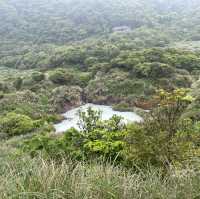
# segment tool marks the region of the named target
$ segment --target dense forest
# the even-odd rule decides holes
[[[199,198],[200,116],[200,5],[200,0],[31,0],[0,0],[0,198],[11,199],[25,198],[29,199],[44,198],[93,198],[97,199],[112,198],[167,198]],[[54,125],[64,120],[62,113],[87,103],[111,106],[115,110],[125,112],[135,112],[144,119],[139,123],[123,123],[123,118],[115,115],[107,120],[103,120],[100,112],[90,108],[86,111],[80,112],[78,116],[80,129],[72,128],[61,134],[56,134]]]

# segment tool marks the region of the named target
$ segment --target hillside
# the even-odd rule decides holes
[[[180,198],[186,199],[199,197],[199,189],[200,115],[200,22],[200,0],[59,0],[0,0],[0,198],[4,199],[23,198],[78,198],[110,199],[117,198],[164,198],[168,199]],[[137,116],[141,122],[131,122],[133,118],[126,121],[121,117],[112,114],[108,111],[106,116],[112,115],[103,121],[102,112],[91,108],[73,113],[78,119],[77,128],[72,128],[63,133],[58,134],[55,125],[64,122],[73,123],[73,119],[68,113],[91,102],[94,106],[103,106],[114,112]]]
[[[146,8],[143,7],[144,4],[133,1],[130,3],[131,7],[127,8],[128,1],[120,2],[122,1],[112,1],[110,0],[106,2],[89,0],[84,1],[76,0],[75,2],[70,0],[61,0],[57,1],[53,0],[49,1],[40,1],[36,0],[29,2],[20,0],[1,1],[1,12],[0,16],[1,22],[0,26],[5,27],[1,32],[1,37],[8,39],[17,39],[17,40],[33,42],[39,39],[40,42],[59,43],[74,41],[87,38],[99,34],[111,32],[113,27],[120,26],[129,26],[134,29],[150,23],[150,21],[142,10]]]
[[[74,1],[70,0],[61,0],[57,1],[53,0],[47,1],[32,0],[34,1],[12,0],[5,1],[1,0],[0,24],[1,30],[0,35],[2,39],[18,41],[42,43],[53,43],[62,44],[68,42],[80,40],[93,36],[111,33],[114,27],[127,26],[134,30],[143,26],[153,28],[158,27],[162,27],[165,32],[177,30],[176,38],[178,38],[178,34],[186,34],[191,31],[192,36],[198,33],[199,1],[171,1],[165,1],[153,0],[149,1],[141,0],[126,0],[122,1],[114,0],[103,1],[85,0],[78,0]],[[195,26],[195,30],[190,30],[191,26]]]

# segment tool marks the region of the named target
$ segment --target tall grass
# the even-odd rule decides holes
[[[32,159],[26,157],[14,160],[8,160],[0,163],[0,199],[49,199],[106,199],[157,199],[185,199],[200,198],[200,176],[198,172],[192,170],[176,173],[172,171],[164,178],[159,171],[160,170],[149,169],[149,171],[136,173],[124,169],[119,167],[115,167],[110,164],[93,163],[88,165],[83,163],[73,164],[74,163],[64,161],[59,164],[52,162],[48,162],[40,158]]]
[[[0,143],[0,199],[200,199],[200,173],[198,169],[199,162],[197,162],[197,167],[178,171],[172,168],[164,178],[162,174],[163,173],[158,170],[151,168],[148,170],[136,172],[120,167],[116,167],[111,164],[95,163],[88,164],[84,163],[74,163],[70,161],[63,160],[59,164],[52,161],[47,161],[39,157],[32,159],[30,157],[23,154],[23,156],[11,156],[17,152],[17,147],[20,143],[21,137],[17,137]]]

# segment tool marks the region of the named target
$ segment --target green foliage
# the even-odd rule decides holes
[[[9,136],[13,136],[25,134],[29,133],[34,130],[35,126],[34,121],[29,117],[24,115],[13,113],[8,113],[7,115],[1,118],[0,126],[1,128],[1,132],[4,133],[8,134]]]
[[[175,63],[177,67],[178,68],[185,69],[191,72],[191,71],[195,70],[199,70],[200,61],[199,57],[191,53],[192,54],[185,55],[181,55],[176,58]]]
[[[45,79],[45,75],[42,73],[38,72],[34,72],[33,74],[32,72],[32,79],[37,82],[39,82]]]
[[[138,76],[143,77],[150,78],[154,78],[169,77],[176,71],[171,67],[169,65],[156,62],[152,62],[154,63],[147,63],[136,65],[135,69],[133,69]]]
[[[37,136],[29,149],[33,153],[41,149],[51,156],[57,159],[66,154],[76,159],[89,159],[103,157],[121,160],[127,160],[127,164],[132,164],[135,160],[138,164],[167,165],[172,162],[181,161],[188,156],[188,150],[197,147],[194,137],[198,140],[195,121],[187,120],[187,116],[197,121],[199,107],[198,86],[194,85],[197,90],[195,94],[195,100],[188,96],[186,90],[177,88],[189,88],[198,77],[200,62],[200,52],[174,48],[173,42],[192,39],[197,40],[198,30],[197,22],[198,12],[192,12],[200,6],[193,2],[188,3],[191,7],[184,12],[178,7],[183,4],[178,1],[172,2],[167,6],[164,1],[134,1],[127,0],[123,2],[110,0],[106,2],[86,0],[87,3],[80,1],[74,3],[70,1],[62,1],[62,7],[53,1],[47,3],[42,6],[37,6],[41,3],[37,0],[30,7],[17,0],[13,10],[13,2],[1,2],[0,24],[4,30],[10,30],[8,35],[6,31],[0,32],[0,64],[1,68],[0,99],[0,114],[5,123],[4,130],[10,135],[32,132],[31,126],[34,125],[33,132],[51,132],[49,124],[62,119],[57,114],[74,106],[78,106],[84,101],[113,104],[117,104],[114,108],[122,110],[130,110],[134,104],[144,104],[148,107],[158,104],[150,113],[149,117],[143,123],[126,127],[121,124],[121,119],[115,117],[108,121],[101,121],[100,113],[90,109],[85,113],[80,113],[80,131],[70,130],[66,135],[54,138],[48,135]],[[151,99],[157,89],[167,89],[168,92],[161,90],[157,98]],[[12,120],[21,127],[15,129]],[[191,139],[187,138],[189,132],[194,133]],[[56,6],[56,12],[48,12]],[[30,13],[28,18],[24,13]],[[16,14],[21,13],[20,19]],[[21,124],[18,118],[22,117]],[[3,20],[8,16],[9,20]],[[28,126],[30,120],[30,131]]]
[[[9,138],[0,150],[0,198],[10,198],[15,197],[36,198],[40,197],[49,198],[162,198],[195,198],[199,196],[199,183],[198,173],[192,168],[182,171],[181,175],[177,175],[175,170],[167,179],[161,172],[151,172],[146,175],[144,167],[152,166],[164,169],[166,176],[171,163],[175,168],[184,166],[189,162],[193,168],[200,155],[199,143],[200,121],[199,73],[200,69],[199,36],[199,2],[186,0],[163,1],[157,0],[109,0],[105,1],[97,0],[59,0],[32,0],[29,4],[24,0],[7,1],[3,0],[0,3],[0,126],[0,139]],[[113,107],[118,110],[134,110],[133,105],[151,109],[143,123],[127,125],[122,125],[122,118],[114,117],[107,121],[102,121],[100,113],[91,109],[85,112],[80,113],[80,130],[71,129],[63,135],[48,134],[54,130],[52,124],[64,119],[57,114],[88,101],[105,104],[118,104]],[[37,158],[28,160],[23,157],[27,162],[13,161],[11,166],[4,161],[4,156],[11,157],[10,153],[15,154],[15,150],[8,148],[14,145],[21,146],[20,139],[25,140],[24,151],[34,156],[41,154],[49,160],[55,159],[57,164],[41,161]],[[115,168],[111,166],[104,165],[67,165],[60,160],[68,157],[74,160],[95,161],[96,159],[111,160],[113,164],[118,164],[131,167],[132,171]],[[130,174],[135,168],[142,169],[142,173]],[[177,88],[190,88],[192,84],[191,94],[196,98],[190,96],[187,90]],[[160,90],[156,98],[152,98],[157,89],[164,89],[168,91]],[[30,135],[15,137],[16,143],[12,143],[13,136],[28,134]]]
[[[73,77],[72,74],[70,74],[65,71],[61,69],[58,69],[54,71],[49,74],[49,79],[54,83],[64,85],[62,84],[67,84],[69,85],[72,81]]]
[[[145,0],[141,1],[124,0],[123,2],[119,1],[108,0],[107,2],[87,0],[74,2],[70,0],[65,1],[63,0],[59,3],[55,1],[50,2],[43,0],[43,7],[40,6],[41,1],[35,0],[31,6],[26,6],[25,1],[20,1],[12,2],[2,1],[1,5],[2,8],[0,17],[1,21],[1,26],[4,30],[6,26],[10,31],[8,35],[6,31],[1,31],[1,36],[5,41],[10,39],[25,42],[39,40],[40,43],[53,43],[60,44],[68,42],[75,41],[99,35],[113,32],[117,35],[116,27],[126,26],[130,29],[138,29],[135,34],[135,39],[139,35],[141,35],[141,40],[146,39],[150,45],[152,43],[150,39],[154,39],[154,45],[161,46],[167,43],[169,39],[166,36],[176,39],[183,38],[197,40],[199,31],[198,26],[198,21],[199,13],[194,11],[199,7],[199,1],[187,1],[186,8],[181,1],[168,2],[167,6],[165,1],[157,1],[159,0],[149,1]],[[160,35],[161,39],[155,36],[161,28]],[[49,12],[56,7],[55,13]],[[119,33],[126,33],[126,31],[119,31]],[[87,11],[92,10],[92,15]],[[24,13],[30,13],[29,17]],[[138,44],[142,43],[139,38]],[[22,13],[19,18],[18,13]],[[142,33],[138,30],[143,29]],[[44,20],[40,20],[42,16]],[[29,27],[25,25],[29,23]],[[2,20],[6,18],[9,20]]]
[[[92,77],[91,78],[91,73],[87,72],[82,73],[77,71],[75,71],[74,74],[74,80],[75,84],[76,84],[81,87],[83,88],[87,86],[89,81],[90,81]]]
[[[54,42],[60,44],[75,40],[75,41],[87,38],[91,36],[99,35],[101,33],[106,33],[111,32],[112,28],[124,25],[135,28],[147,25],[150,25],[147,19],[148,14],[141,11],[141,8],[145,9],[148,13],[149,8],[142,2],[134,2],[127,0],[125,0],[125,5],[119,1],[108,0],[106,4],[100,1],[94,2],[90,0],[83,1],[78,1],[74,4],[71,0],[61,1],[60,4],[55,1],[50,2],[43,0],[44,7],[40,6],[41,1],[34,0],[34,3],[30,7],[26,5],[24,1],[9,2],[3,1],[2,10],[0,17],[1,21],[1,27],[8,27],[12,39],[27,41],[31,41],[39,39],[40,43],[47,43]],[[10,38],[5,32],[0,33],[6,39]],[[48,12],[56,6],[57,8],[54,13]],[[8,17],[9,20],[3,22],[3,17]],[[20,19],[16,13],[22,13]],[[88,10],[92,10],[93,15],[91,16]],[[126,8],[127,3],[132,11]],[[31,13],[29,17],[23,13]],[[24,26],[29,22],[30,27]],[[30,30],[36,33],[31,35]],[[11,25],[16,24],[15,28]],[[40,20],[42,16],[44,20]],[[19,28],[24,28],[23,31]],[[48,33],[43,31],[48,30]]]
[[[156,89],[160,88],[167,89],[173,89],[183,87],[187,88],[191,86],[193,79],[193,73],[198,70],[197,66],[198,62],[199,53],[187,51],[164,48],[153,48],[136,50],[135,46],[127,48],[120,46],[113,37],[108,39],[96,39],[75,44],[44,48],[38,48],[28,56],[32,55],[30,59],[34,61],[34,67],[39,68],[41,72],[35,72],[32,70],[30,75],[24,72],[20,75],[21,70],[13,70],[17,75],[16,77],[10,72],[6,75],[13,79],[4,80],[1,87],[3,92],[13,92],[13,88],[14,82],[18,77],[23,79],[23,83],[16,86],[21,90],[28,89],[38,94],[43,94],[44,90],[49,94],[45,98],[51,98],[51,92],[60,85],[72,86],[76,85],[84,89],[83,97],[84,101],[88,101],[96,103],[117,103],[128,100],[126,99],[132,97],[132,101],[143,98],[148,99],[154,94]],[[41,55],[43,51],[48,53],[48,58],[44,67],[39,64],[37,57],[37,53]],[[191,57],[196,57],[193,64],[188,61],[180,61],[184,56],[186,60],[190,60]],[[22,64],[27,70],[31,65],[26,63],[22,61],[18,65]],[[127,37],[121,42],[125,42],[131,43],[131,38]],[[64,108],[62,103],[58,110]],[[188,64],[189,68],[184,67]]]
[[[15,112],[23,115],[27,115],[32,118],[37,119],[38,119],[47,112],[47,108],[49,111],[48,104],[43,104],[41,98],[43,97],[34,93],[29,90],[25,90],[23,91],[4,95],[2,99],[0,99],[0,112],[2,115],[7,113],[8,112]]]
[[[191,157],[195,157],[198,152],[198,147],[199,134],[197,129],[199,129],[199,123],[196,123],[189,119],[182,118],[183,114],[194,99],[189,95],[187,90],[183,89],[178,89],[171,92],[160,90],[154,100],[159,104],[150,112],[148,117],[140,124],[132,124],[127,126],[123,124],[122,119],[116,116],[106,121],[101,121],[101,113],[90,108],[85,112],[80,112],[79,115],[80,119],[79,124],[80,130],[71,129],[64,134],[58,137],[46,135],[36,137],[26,142],[25,147],[32,155],[36,155],[41,150],[49,157],[59,160],[63,156],[78,160],[90,160],[98,158],[110,159],[129,167],[136,165],[140,167],[146,167],[148,164],[156,167],[167,168],[172,164],[180,164],[185,161],[188,161]]]
[[[14,87],[18,90],[22,87],[23,79],[22,81],[22,77],[21,79],[20,77],[16,79],[13,83]]]
[[[79,122],[79,126],[81,130],[85,133],[87,133],[91,132],[97,128],[98,128],[99,122],[100,124],[101,112],[93,110],[90,106],[87,111],[88,112],[81,112],[80,110],[79,115],[80,120]]]
[[[40,136],[42,135],[37,136],[30,140],[25,142],[24,149],[26,151],[30,151],[31,155],[35,155],[41,150],[49,157],[54,158],[58,160],[63,156],[67,156],[71,158],[80,160],[81,159],[92,160],[92,158],[101,158],[121,160],[123,156],[122,152],[126,144],[123,140],[126,134],[126,130],[122,123],[121,118],[115,116],[107,121],[100,121],[100,113],[91,109],[88,109],[87,112],[80,113],[80,125],[82,130],[78,131],[74,129],[72,129],[66,132],[65,135],[58,137],[46,135]]]
[[[195,131],[195,127],[191,120],[183,120],[181,117],[188,105],[192,102],[193,98],[191,96],[187,95],[187,91],[183,89],[174,90],[171,94],[162,90],[156,98],[158,101],[158,107],[153,110],[148,118],[144,122],[144,124],[140,125],[133,125],[128,128],[128,135],[126,139],[129,144],[127,154],[128,154],[127,159],[133,163],[131,164],[138,164],[144,166],[148,163],[152,165],[165,168],[173,164],[179,163],[188,159],[192,157],[191,152],[195,146],[194,142],[196,138]]]

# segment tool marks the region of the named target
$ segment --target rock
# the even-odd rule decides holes
[[[54,108],[56,112],[64,112],[71,109],[73,107],[80,106],[82,103],[82,90],[80,87],[76,86],[69,86],[71,87],[65,86],[61,86],[56,88],[52,91],[52,95],[51,102],[53,104],[53,108]]]

